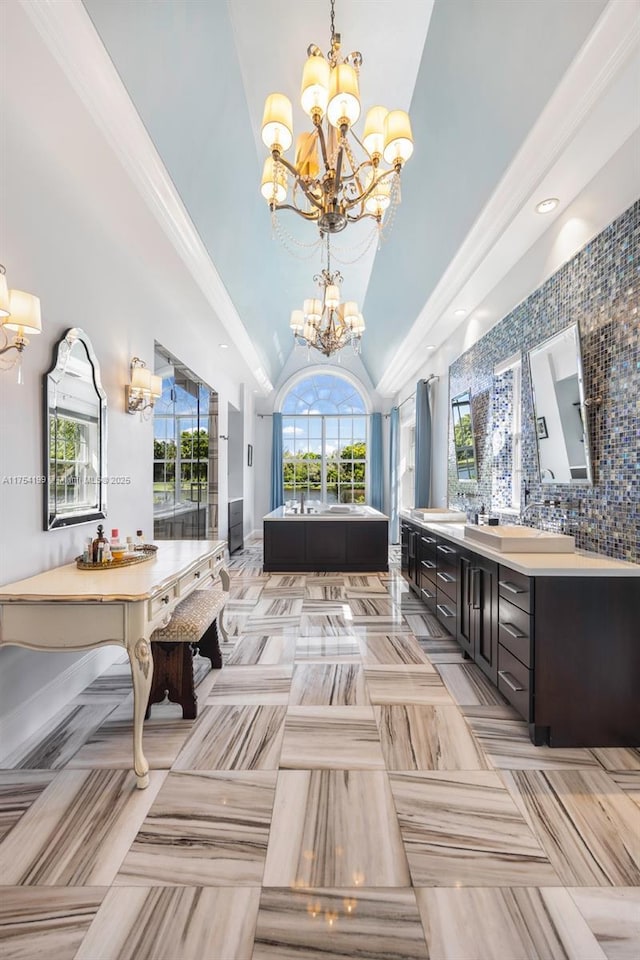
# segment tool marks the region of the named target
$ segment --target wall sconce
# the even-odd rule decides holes
[[[16,351],[16,355],[11,362],[0,361],[0,369],[7,370],[18,364],[18,382],[22,384],[22,371],[21,366],[22,352],[29,342],[25,334],[35,335],[41,333],[42,326],[41,322],[40,301],[38,297],[20,290],[8,290],[5,267],[0,264],[0,323],[4,340],[0,350],[0,357],[12,350]],[[9,341],[7,331],[16,332],[13,341]]]
[[[156,399],[162,395],[162,378],[151,373],[144,362],[137,357],[131,359],[130,369],[131,373],[131,383],[125,387],[125,408],[127,413],[134,414],[138,412],[142,414],[146,411],[152,409]]]

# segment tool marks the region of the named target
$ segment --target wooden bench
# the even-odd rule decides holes
[[[213,669],[219,669],[223,666],[218,631],[222,634],[223,640],[228,643],[228,636],[223,623],[223,611],[228,598],[230,581],[226,570],[220,569],[220,582],[209,588],[195,590],[178,604],[169,622],[151,635],[151,645],[154,667],[153,677],[145,717],[149,717],[152,704],[162,702],[167,696],[169,701],[181,704],[184,719],[194,719],[197,715],[197,697],[195,691],[193,671],[193,651],[197,648],[202,656],[209,658]]]

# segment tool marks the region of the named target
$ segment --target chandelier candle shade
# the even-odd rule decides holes
[[[327,267],[314,277],[323,294],[322,298],[310,298],[304,300],[303,309],[294,309],[291,314],[290,325],[296,342],[316,349],[328,357],[340,350],[350,342],[356,354],[360,352],[361,339],[365,329],[364,319],[355,301],[340,302],[340,293],[339,284],[344,280],[338,271],[332,272],[330,256],[329,234],[327,234]]]
[[[384,214],[400,202],[400,177],[402,168],[413,152],[413,141],[409,116],[404,110],[391,110],[377,104],[367,111],[362,139],[353,130],[360,117],[359,72],[363,57],[357,51],[342,57],[340,35],[334,28],[334,0],[331,0],[331,48],[326,58],[315,44],[310,45],[302,76],[301,105],[313,124],[313,131],[298,135],[293,163],[284,156],[294,142],[291,100],[281,93],[270,94],[266,100],[262,124],[262,140],[271,153],[265,160],[261,183],[261,192],[272,212],[287,209],[318,225],[322,234],[341,232],[350,223],[371,217],[381,229]]]

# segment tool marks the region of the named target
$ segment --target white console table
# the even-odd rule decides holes
[[[133,754],[137,786],[142,789],[149,784],[148,767],[142,744],[143,722],[153,674],[150,638],[154,630],[168,623],[177,604],[208,578],[215,576],[223,565],[226,546],[225,541],[161,541],[153,559],[126,567],[96,571],[79,570],[74,563],[61,566],[32,577],[0,587],[0,646],[16,645],[36,650],[64,651],[89,649],[109,644],[119,645],[127,650],[132,672],[134,699]]]

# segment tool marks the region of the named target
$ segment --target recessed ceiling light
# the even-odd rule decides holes
[[[466,315],[468,310],[461,308],[454,311],[454,316],[458,317],[462,317]]]
[[[228,344],[224,343],[219,343],[219,348],[222,349],[228,349]]]
[[[436,345],[434,344],[427,344],[424,348],[428,350],[432,350],[436,349]]]
[[[549,213],[557,207],[559,203],[559,198],[552,197],[543,200],[536,205],[536,211],[540,214],[544,214]]]

